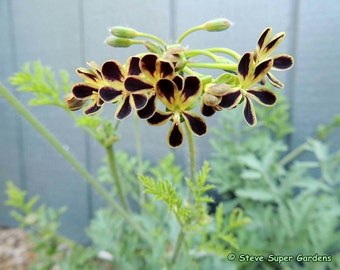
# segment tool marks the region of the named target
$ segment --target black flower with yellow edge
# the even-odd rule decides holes
[[[286,36],[285,32],[278,33],[272,37],[270,37],[273,28],[268,27],[260,34],[254,54],[254,60],[257,64],[268,58],[273,51],[277,48]],[[272,70],[276,70],[280,71],[289,69],[293,66],[294,62],[293,57],[287,54],[277,54],[270,57],[274,60],[273,61]],[[284,84],[279,80],[270,72],[266,74],[270,83],[275,87],[279,88],[283,88]]]
[[[171,119],[172,123],[169,130],[167,139],[168,143],[171,147],[178,147],[182,145],[184,136],[181,124],[183,121],[194,134],[199,136],[204,135],[207,131],[207,126],[204,120],[196,114],[190,111],[193,104],[200,98],[202,90],[202,85],[200,79],[195,76],[189,76],[185,78],[177,75],[173,80],[167,79],[160,79],[155,86],[157,97],[165,106],[167,108],[165,112],[158,110],[146,121],[152,125],[162,125]]]
[[[276,102],[277,99],[275,94],[266,88],[262,86],[257,87],[253,86],[260,81],[267,73],[272,67],[274,59],[270,58],[265,60],[255,65],[254,58],[254,54],[250,52],[246,52],[242,57],[238,65],[238,72],[239,86],[225,94],[223,98],[219,104],[220,107],[230,109],[235,107],[241,102],[243,97],[244,107],[244,117],[246,121],[249,125],[254,126],[257,121],[254,107],[251,99],[255,100],[259,103],[266,106],[273,106]]]
[[[141,71],[144,76],[130,76],[126,79],[124,83],[125,89],[131,93],[135,93],[141,91],[148,91],[149,94],[147,104],[141,109],[137,111],[138,116],[142,119],[147,119],[151,117],[155,112],[157,107],[156,100],[156,85],[160,79],[173,79],[175,76],[175,68],[171,62],[160,58],[155,54],[147,54],[141,58],[139,65]]]
[[[100,88],[106,84],[102,76],[100,68],[96,63],[92,62],[88,62],[87,64],[93,69],[83,68],[79,68],[76,70],[77,74],[85,80],[84,82],[75,84],[72,89],[72,93],[66,97],[65,101],[68,107],[72,110],[76,110],[81,108],[85,104],[87,100],[92,100],[92,103],[88,107],[83,110],[86,115],[92,115],[96,113],[101,109],[104,102],[99,96],[98,93],[99,88]]]
[[[147,96],[146,91],[142,89],[137,91],[131,92],[126,90],[124,84],[129,76],[137,76],[141,74],[141,69],[140,71],[139,65],[140,57],[130,57],[124,66],[117,61],[113,60],[105,62],[102,67],[102,75],[105,80],[106,84],[100,88],[98,92],[100,97],[103,101],[113,103],[118,102],[118,106],[115,114],[116,118],[121,120],[127,117],[131,112],[134,106],[137,110],[142,108],[146,105],[147,101]]]

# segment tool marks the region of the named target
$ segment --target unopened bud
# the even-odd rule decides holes
[[[133,44],[132,40],[131,40],[127,38],[122,38],[111,36],[107,38],[106,41],[107,44],[113,47],[128,47],[132,45]]]
[[[218,97],[214,95],[207,93],[206,92],[203,96],[203,101],[205,105],[214,107],[215,106],[219,104],[221,100],[221,97]]]
[[[133,29],[128,27],[117,26],[110,29],[111,34],[117,37],[122,38],[134,38],[138,36],[138,32],[137,31]]]
[[[162,55],[163,53],[163,52],[162,48],[158,45],[154,43],[149,41],[145,41],[144,44],[148,51],[151,51],[149,52],[154,53],[158,55]]]
[[[223,31],[229,28],[230,27],[232,23],[227,19],[223,18],[218,18],[220,19],[215,19],[207,22],[203,25],[205,30],[210,31]]]
[[[230,92],[231,88],[229,85],[225,84],[210,84],[206,86],[205,91],[205,92],[215,96],[220,96],[218,97],[225,95],[229,90]]]
[[[82,100],[78,99],[71,93],[69,93],[65,98],[65,103],[69,110],[74,111],[79,109],[83,107],[83,106],[86,102],[86,100]]]

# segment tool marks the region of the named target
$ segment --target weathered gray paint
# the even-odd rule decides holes
[[[116,49],[106,46],[103,41],[108,34],[108,26],[123,25],[157,35],[166,40],[174,40],[185,29],[216,17],[227,17],[235,23],[229,31],[221,33],[196,33],[184,40],[183,45],[190,45],[190,48],[202,48],[225,45],[242,53],[254,49],[256,40],[261,30],[272,25],[274,32],[287,31],[287,38],[279,48],[279,52],[287,52],[295,56],[296,65],[292,71],[278,75],[286,85],[284,91],[290,99],[292,106],[292,122],[296,131],[291,138],[291,146],[295,147],[307,137],[312,136],[316,125],[332,118],[339,110],[339,88],[337,80],[340,68],[340,54],[338,46],[340,42],[340,6],[336,0],[329,0],[326,5],[320,1],[296,0],[283,0],[279,1],[263,0],[254,1],[192,0],[188,1],[170,0],[102,0],[98,1],[36,0],[0,0],[0,80],[13,90],[14,94],[25,103],[30,99],[28,95],[16,93],[14,88],[8,85],[7,79],[12,73],[20,69],[25,62],[39,60],[55,69],[66,69],[74,82],[79,80],[74,73],[76,67],[85,65],[86,61],[93,60],[99,63],[112,58],[124,62],[130,53],[142,52],[142,47],[133,47],[128,50]],[[18,185],[28,190],[28,195],[40,194],[42,202],[54,207],[65,205],[69,208],[63,218],[62,232],[77,240],[84,239],[84,229],[94,210],[101,204],[96,195],[81,178],[43,139],[39,134],[17,115],[15,111],[0,97],[1,112],[0,117],[0,224],[14,224],[8,215],[8,208],[2,205],[6,197],[4,193],[5,181],[12,180]],[[100,147],[74,126],[73,122],[57,108],[29,108],[70,150],[94,175],[104,154]],[[157,128],[150,127],[143,123],[141,129],[145,156],[154,162],[170,151],[164,142],[168,127]],[[133,129],[133,117],[121,125],[120,134],[123,140],[117,144],[117,148],[134,153],[135,149]],[[199,161],[209,158],[209,135],[197,140],[200,157]],[[184,153],[187,149],[184,147],[175,154],[185,163]],[[334,143],[340,143],[339,132],[331,138]],[[104,113],[110,118],[113,114],[112,108],[107,108]],[[211,126],[216,122],[216,118],[207,120]]]

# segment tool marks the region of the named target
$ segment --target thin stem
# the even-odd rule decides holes
[[[278,165],[280,166],[284,166],[286,165],[292,160],[304,152],[310,144],[310,140],[307,141],[300,145],[296,148],[290,152],[279,161]]]
[[[185,37],[192,33],[196,31],[202,30],[203,29],[203,25],[199,25],[201,26],[192,27],[194,28],[189,29],[183,33],[177,41],[178,44],[182,42]]]
[[[187,124],[185,124],[187,137],[189,149],[190,170],[190,179],[193,183],[194,182],[196,169],[196,157],[195,146],[194,142],[193,133]]]
[[[187,63],[188,68],[189,67],[204,68],[219,69],[232,71],[236,71],[237,69],[237,64],[233,64],[219,63]]]
[[[135,135],[136,147],[137,161],[138,171],[137,169],[138,174],[142,174],[143,172],[143,156],[142,151],[141,136],[139,124],[139,118],[137,114],[135,114],[134,126],[135,128]],[[144,198],[143,185],[141,181],[139,181],[139,194],[142,204],[144,203]]]
[[[0,93],[21,115],[43,136],[70,164],[108,203],[115,210],[124,218],[149,245],[153,245],[148,235],[140,225],[134,220],[130,216],[106,191],[88,172],[62,145],[30,112],[0,83]]]
[[[184,242],[185,236],[185,232],[184,234],[183,228],[181,228],[177,238],[175,247],[172,259],[172,263],[175,263],[178,257],[181,247]]]
[[[200,55],[204,55],[209,57],[216,62],[218,62],[220,61],[219,57],[211,52],[210,52],[206,50],[192,50],[188,51],[184,53],[187,58],[195,57],[196,56]]]
[[[232,56],[235,60],[239,61],[241,57],[242,56],[235,51],[227,48],[219,47],[215,47],[217,48],[211,48],[205,49],[208,51],[214,53],[222,53]]]
[[[115,154],[113,146],[113,144],[111,144],[105,148],[108,159],[108,162],[111,175],[115,183],[115,187],[116,186],[119,199],[122,205],[124,210],[126,210],[128,209],[128,205],[125,198],[122,187],[120,179],[118,173],[116,163]]]
[[[156,36],[150,34],[138,32],[138,36],[142,37],[146,37],[154,40],[161,44],[165,49],[167,45],[166,42],[165,42],[161,39]]]
[[[187,124],[185,124],[189,148],[190,169],[190,180],[194,183],[196,167],[196,157],[195,146],[194,142],[193,133]],[[185,240],[185,234],[183,228],[183,223],[182,225],[178,219],[177,219],[179,223],[180,227],[180,229],[179,233],[177,237],[176,243],[172,260],[173,264],[176,261],[179,254],[181,248]],[[189,190],[189,196],[188,201],[191,202],[192,200],[192,193],[190,189]]]

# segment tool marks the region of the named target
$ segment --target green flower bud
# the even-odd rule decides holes
[[[230,27],[232,23],[228,20],[224,18],[218,18],[220,19],[216,19],[206,22],[203,26],[203,28],[208,31],[223,31],[229,28]]]
[[[161,55],[162,55],[164,51],[163,51],[161,47],[155,43],[149,41],[145,41],[144,44],[148,51],[149,51],[156,54]]]
[[[117,26],[110,29],[111,34],[117,37],[124,38],[134,38],[138,36],[138,32],[137,31],[133,29],[128,27]]]
[[[113,47],[128,47],[134,44],[131,39],[126,38],[122,38],[111,36],[107,38],[106,41],[107,44]]]

